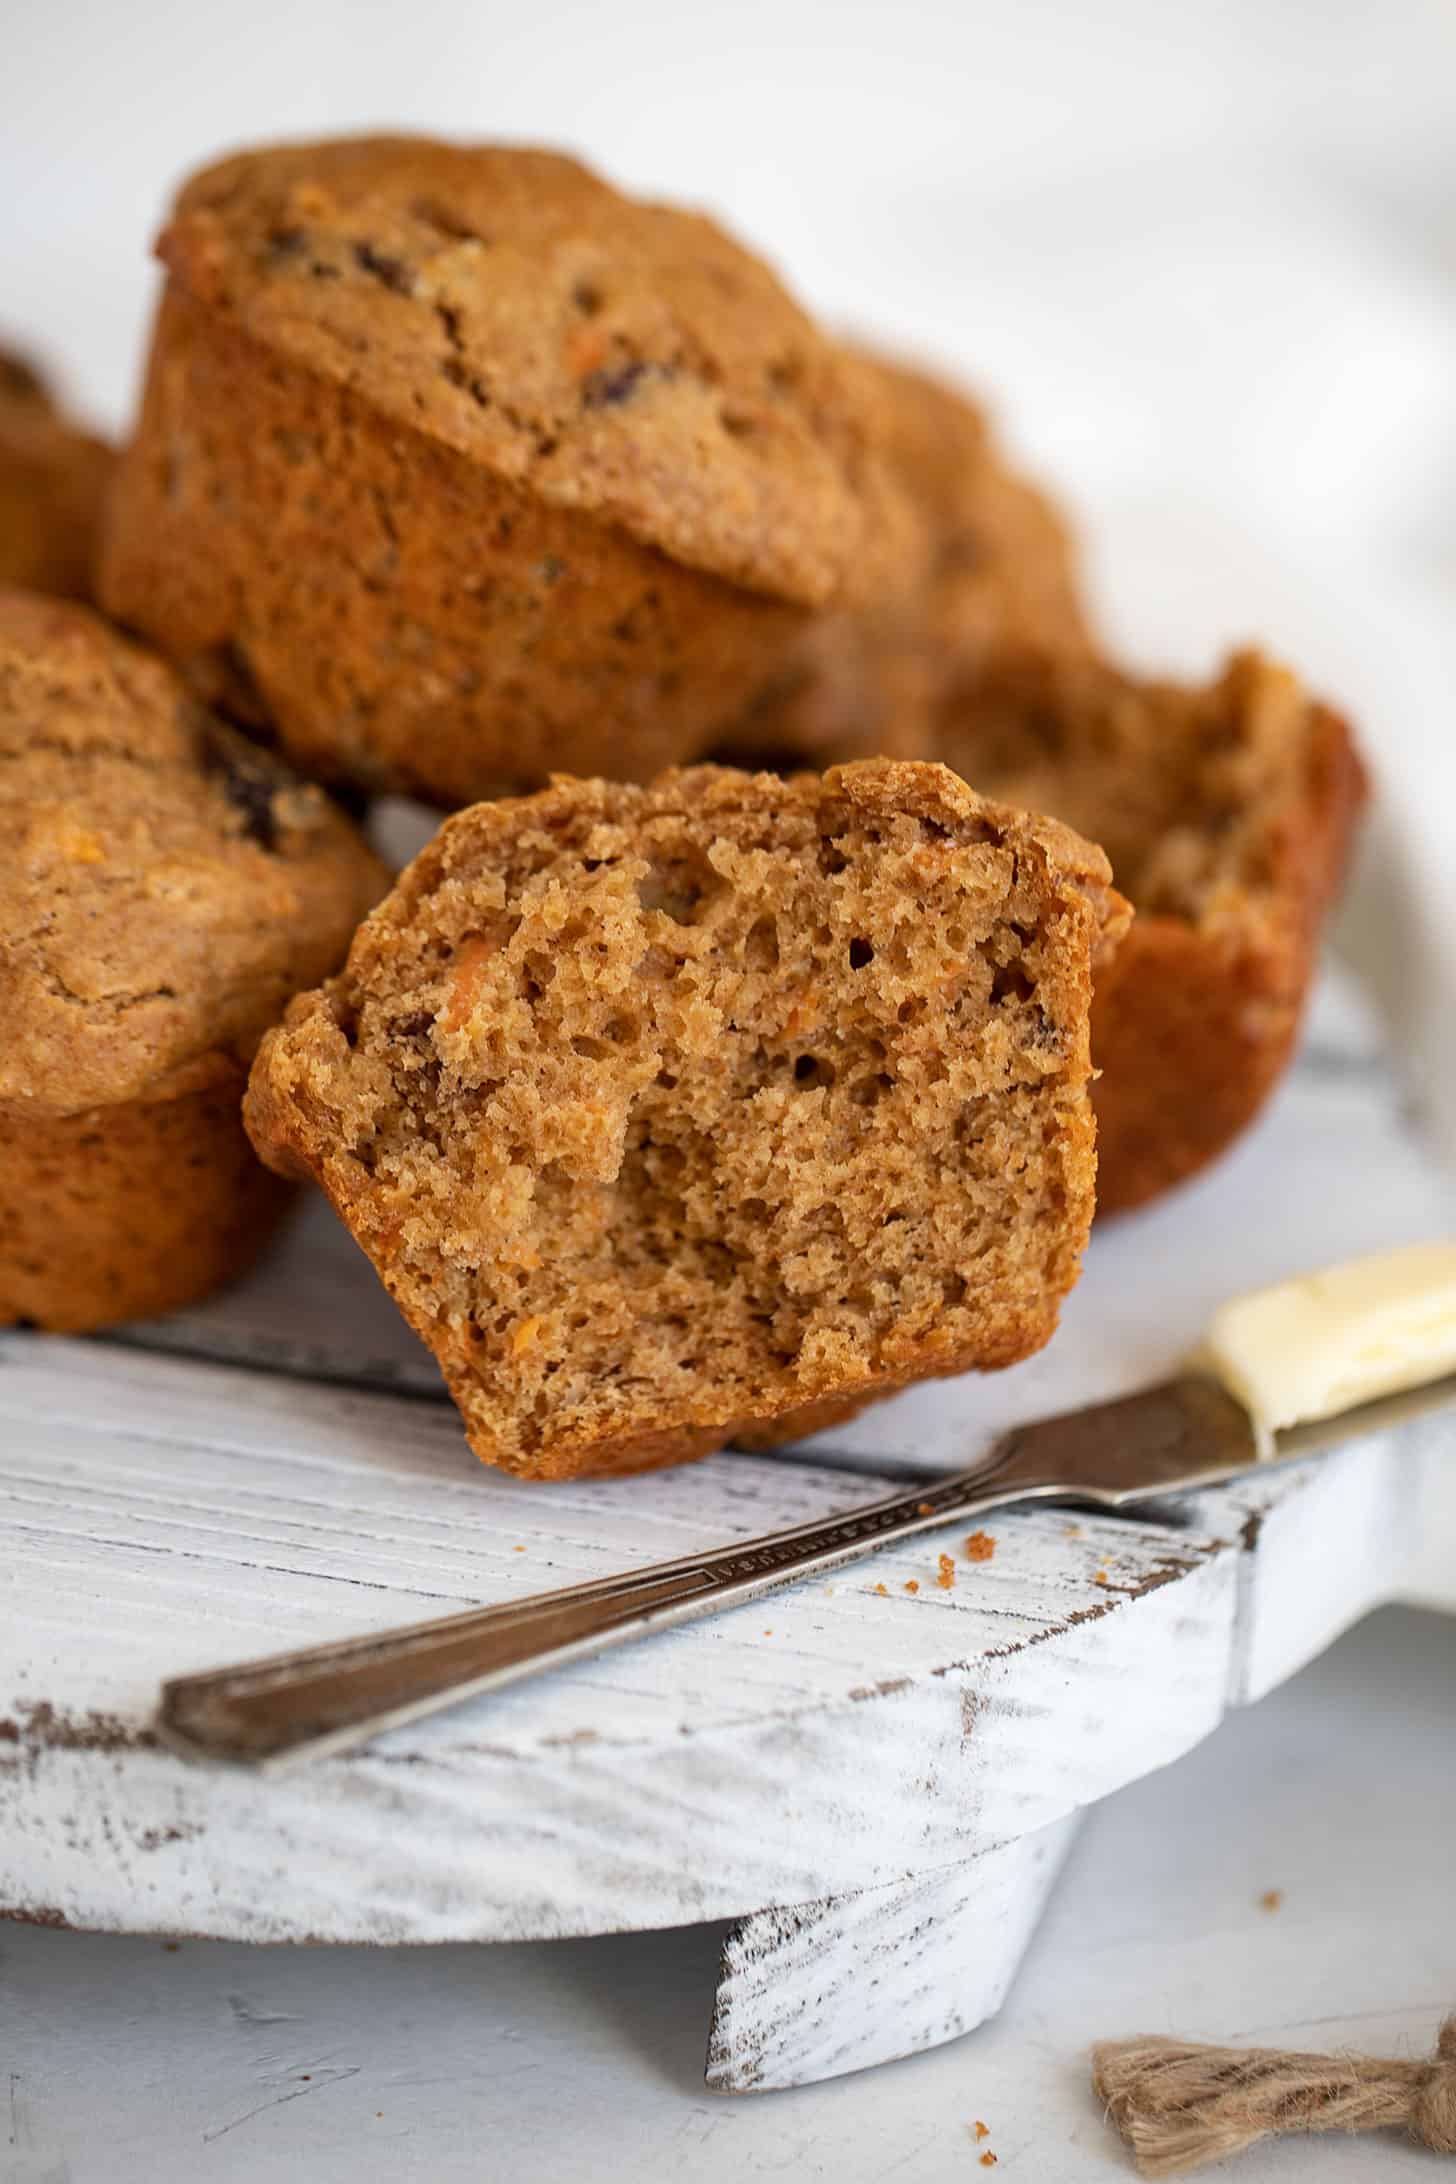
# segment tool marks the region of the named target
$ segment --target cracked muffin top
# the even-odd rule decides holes
[[[157,249],[175,284],[264,347],[560,506],[596,515],[688,566],[809,608],[862,594],[914,546],[915,521],[880,460],[881,421],[866,376],[816,327],[769,270],[702,215],[627,199],[573,159],[544,151],[381,137],[245,151],[202,172],[185,185]]]
[[[0,1104],[49,1115],[190,1089],[220,1066],[243,1065],[293,993],[334,969],[359,919],[387,885],[387,873],[331,799],[196,706],[162,664],[81,606],[0,590],[0,1020]]]

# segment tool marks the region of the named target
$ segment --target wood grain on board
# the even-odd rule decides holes
[[[845,1508],[913,1465],[970,1461],[1003,1424],[1139,1384],[1172,1364],[1221,1294],[1301,1265],[1456,1224],[1358,1014],[1336,1008],[1268,1119],[1216,1177],[1099,1237],[1057,1343],[1016,1373],[914,1391],[837,1436],[776,1456],[732,1455],[637,1479],[532,1486],[485,1472],[471,1456],[424,1352],[404,1333],[358,1252],[317,1204],[266,1269],[198,1312],[108,1341],[0,1335],[0,1908],[49,1923],[260,1940],[518,1940],[734,1917],[714,2029],[713,2082],[726,2088],[801,2082],[949,2038],[995,2009],[1051,1885],[1057,1847],[1080,1809],[1196,1745],[1234,1705],[1269,1691],[1380,1599],[1456,1605],[1456,1429],[1439,1419],[1350,1448],[1331,1460],[1123,1520],[1019,1511],[989,1520],[994,1553],[972,1561],[955,1529],[884,1550],[863,1564],[383,1737],[368,1749],[271,1780],[188,1766],[157,1746],[149,1722],[164,1677],[620,1570]]]
[[[954,1867],[809,1905],[771,1909],[737,1922],[725,1941],[706,2075],[710,2088],[724,2092],[775,2090],[830,2078],[959,2038],[993,2015],[1004,2000],[1078,1826],[1076,1814]]]

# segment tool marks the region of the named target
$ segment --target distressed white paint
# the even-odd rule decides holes
[[[1372,1608],[1396,1599],[1456,1612],[1456,1416],[1445,1414],[1414,1423],[1322,1464],[1301,1467],[1287,1490],[1253,1502],[1230,1489],[1229,1501],[1246,1506],[1249,1541],[1231,1700],[1251,1704],[1302,1667]],[[1199,1522],[1214,1523],[1215,1496],[1198,1499]]]
[[[253,2184],[775,2184],[1132,2184],[1125,2153],[1091,2093],[1085,2051],[1095,2038],[1158,2029],[1200,2038],[1420,2056],[1456,1992],[1456,1933],[1450,1907],[1450,1814],[1456,1807],[1456,1740],[1450,1734],[1456,1622],[1396,1612],[1377,1617],[1260,1706],[1236,1711],[1215,1740],[1104,1803],[1084,1822],[1004,2007],[974,2035],[913,2060],[764,2100],[719,2098],[703,2089],[704,2033],[722,1935],[714,1926],[515,1947],[269,1949],[0,1927],[0,2176],[14,2184]],[[1334,2137],[1257,2149],[1207,2184],[1445,2184],[1446,2171],[1401,2141]],[[975,1969],[947,1966],[943,2009]],[[1277,1913],[1260,1908],[1268,1888],[1285,1891]],[[1000,2157],[994,2172],[976,2165],[986,2145]]]
[[[743,2091],[802,2084],[891,2060],[972,2029],[997,2011],[1045,1904],[1079,1816],[1075,1814],[955,1867],[917,1875],[899,1885],[787,1910],[770,1909],[740,1921],[727,1942],[710,2049],[709,2082],[720,2090]],[[1381,1601],[1406,1598],[1456,1614],[1456,1418],[1427,1420],[1291,1474],[1189,1499],[1183,1507],[1201,1535],[1238,1540],[1235,1619],[1227,1665],[1230,1707],[1263,1698]],[[1027,1764],[1024,1746],[1006,1756],[1010,1765]]]
[[[279,1258],[238,1293],[125,1343],[0,1337],[0,1517],[9,1610],[0,1641],[0,1905],[76,1924],[272,1940],[510,1940],[739,1917],[720,1999],[716,2083],[784,2083],[922,2047],[994,2009],[1049,1883],[1035,1852],[1070,1815],[1197,1744],[1233,1703],[1268,1691],[1379,1598],[1456,1601],[1456,1428],[1434,1424],[1136,1522],[1024,1512],[993,1520],[994,1560],[957,1563],[954,1590],[935,1585],[938,1538],[890,1549],[849,1572],[391,1735],[370,1749],[273,1782],[189,1768],[154,1746],[146,1729],[160,1680],[188,1669],[520,1594],[843,1508],[913,1454],[905,1421],[926,1423],[924,1450],[941,1462],[983,1443],[992,1421],[1127,1385],[1171,1363],[1218,1241],[1240,1231],[1252,1279],[1273,1271],[1237,1162],[1183,1199],[1099,1240],[1084,1291],[1104,1337],[1085,1318],[1021,1375],[951,1385],[884,1408],[848,1447],[824,1440],[802,1458],[729,1456],[643,1479],[532,1488],[482,1472],[433,1386],[433,1367],[399,1327],[360,1256],[316,1206]],[[1443,1204],[1355,1022],[1339,1017],[1250,1152],[1257,1163],[1319,1157],[1379,1195],[1389,1236],[1442,1225]],[[894,1977],[843,1977],[870,1939]],[[829,1965],[839,2002],[826,2017],[805,2005]],[[1292,1205],[1340,1200],[1302,1170]],[[1183,1205],[1181,1242],[1139,1255],[1136,1238],[1164,1236]],[[1280,1211],[1279,1253],[1302,1257]]]
[[[993,2007],[1005,1970],[980,1963],[984,1917],[964,1862],[1030,1836],[1200,1741],[1234,1698],[1269,1685],[1311,1651],[1308,1605],[1291,1617],[1278,1603],[1316,1574],[1330,1637],[1375,1591],[1425,1590],[1434,1560],[1414,1521],[1442,1503],[1429,1475],[1452,1465],[1453,1437],[1429,1425],[1345,1452],[1322,1467],[1195,1499],[1176,1526],[1026,1512],[992,1520],[997,1552],[938,1589],[934,1539],[892,1548],[853,1571],[391,1735],[371,1750],[271,1782],[186,1766],[145,1740],[158,1680],[202,1662],[488,1600],[841,1506],[864,1490],[863,1477],[764,1458],[725,1457],[667,1476],[544,1491],[479,1474],[441,1406],[14,1334],[0,1346],[0,1475],[13,1606],[0,1714],[15,1726],[0,1748],[0,1901],[32,1917],[261,1939],[512,1939],[675,1923],[796,1904],[821,1906],[798,1930],[809,1961],[826,1938],[841,1955],[861,1913],[822,1899],[873,1889],[880,1947],[913,1943],[921,1882],[955,1911],[939,1962],[967,1955],[960,1996],[911,2023],[899,1992],[865,1988],[835,2033],[805,2041],[799,1995],[812,1970],[778,1946],[785,2022],[761,1980],[753,2025],[740,1998],[718,2071],[745,2055],[765,2083],[899,2053]],[[1362,1592],[1342,1588],[1337,1558],[1352,1537],[1363,1543]],[[1019,1910],[1029,1931],[1041,1892],[1024,1877]]]
[[[827,2079],[940,2044],[974,2029],[1000,2008],[1073,1839],[1079,1816],[1072,1815],[959,1865],[810,1905],[771,1909],[738,1922],[725,1942],[706,2076],[716,2091],[773,2090]]]
[[[908,1542],[844,1573],[392,1734],[367,1751],[270,1782],[193,1768],[141,1743],[160,1679],[208,1662],[514,1595],[840,1508],[865,1492],[863,1476],[731,1455],[670,1475],[542,1490],[481,1473],[444,1408],[93,1346],[11,1335],[0,1347],[0,1485],[15,1609],[0,1714],[16,1722],[16,1742],[0,1745],[0,1856],[11,1904],[54,1908],[78,1925],[146,1923],[254,1937],[511,1938],[724,1915],[895,1880],[1037,1827],[1196,1742],[1223,1711],[1235,1606],[1237,1549],[1203,1530],[1027,1513],[994,1520],[995,1559],[958,1563],[954,1591],[936,1584],[939,1540]]]

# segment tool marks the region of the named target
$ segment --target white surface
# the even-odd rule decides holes
[[[635,1480],[533,1486],[481,1471],[444,1403],[353,1385],[380,1362],[353,1306],[373,1279],[358,1253],[330,1257],[305,1357],[334,1383],[15,1332],[0,1337],[0,1524],[11,1614],[0,1644],[0,1906],[81,1926],[271,1940],[514,1940],[656,1926],[741,1912],[718,2001],[713,2069],[720,2087],[778,2086],[915,2051],[974,2026],[999,2006],[1053,1876],[1037,1834],[1196,1745],[1233,1705],[1263,1696],[1379,1601],[1418,1597],[1456,1609],[1456,1469],[1449,1415],[1355,1444],[1311,1470],[1278,1472],[1134,1521],[1030,1511],[993,1516],[994,1559],[960,1559],[961,1525],[720,1618],[470,1705],[277,1780],[184,1765],[149,1736],[151,1708],[164,1677],[621,1569],[837,1509],[882,1483],[821,1442],[820,1459],[729,1456]],[[1234,1161],[1206,1185],[1204,1220],[1100,1290],[1078,1346],[1052,1346],[1031,1409],[1053,1411],[1157,1368],[1128,1336],[1168,1343],[1193,1295],[1174,1270],[1220,1257],[1207,1238],[1310,1257],[1333,1203],[1389,1234],[1403,1216],[1431,1220],[1439,1189],[1354,1007],[1333,992],[1271,1130],[1287,1177],[1276,1225]],[[315,1228],[242,1294],[133,1341],[207,1343],[297,1368],[296,1300],[311,1293]],[[972,1379],[921,1398],[918,1442],[894,1404],[867,1443],[906,1455],[978,1446],[989,1386]],[[953,1588],[935,1582],[940,1548],[952,1553]]]
[[[1423,2054],[1456,1994],[1456,1911],[1450,1885],[1450,1817],[1456,1798],[1450,1695],[1456,1683],[1456,1620],[1386,1612],[1262,1706],[1236,1714],[1193,1756],[1103,1805],[1084,1827],[1005,2012],[969,2039],[851,2080],[745,2101],[704,2092],[702,2031],[717,1972],[718,1929],[495,1949],[262,1951],[223,1942],[180,1945],[0,1927],[0,2055],[9,2078],[9,2117],[0,2107],[0,2176],[8,2184],[252,2184],[262,2177],[330,2184],[651,2184],[690,2173],[698,2184],[846,2178],[953,2184],[991,2174],[1012,2184],[1108,2184],[1132,2175],[1088,2088],[1086,2049],[1095,2038],[1152,2030],[1209,2038]],[[1440,2164],[1389,2139],[1288,2142],[1231,2167],[1228,2184],[1368,2184],[1436,2177]],[[967,2126],[986,2119],[999,2167],[982,2172]],[[1276,1913],[1259,1908],[1267,1889],[1285,1891]]]
[[[0,1339],[0,1511],[10,1604],[0,1667],[0,1907],[62,1915],[69,1923],[277,1939],[507,1939],[661,1925],[806,1901],[948,1864],[1051,1821],[1186,1749],[1218,1724],[1234,1675],[1241,1525],[1252,1496],[1207,1497],[1185,1527],[1021,1512],[994,1519],[994,1560],[960,1564],[954,1591],[936,1585],[936,1552],[959,1537],[927,1534],[839,1574],[391,1733],[369,1748],[270,1779],[186,1765],[146,1737],[163,1677],[525,1593],[824,1514],[866,1494],[864,1479],[766,1458],[724,1457],[662,1477],[537,1489],[480,1473],[444,1408],[11,1335]],[[1413,1540],[1396,1523],[1376,1582],[1397,1594]],[[1343,1587],[1314,1612],[1326,1641],[1342,1625]],[[1328,1485],[1285,1476],[1278,1491],[1311,1503]],[[1367,1447],[1336,1463],[1380,1461]]]

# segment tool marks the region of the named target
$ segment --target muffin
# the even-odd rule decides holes
[[[166,668],[81,607],[14,591],[0,593],[0,1005],[0,1319],[76,1331],[190,1302],[244,1267],[276,1222],[287,1193],[253,1158],[241,1125],[240,1098],[256,1042],[293,994],[337,965],[360,918],[389,877],[330,799],[199,709]]]
[[[945,687],[971,675],[997,650],[1010,646],[1045,647],[1080,655],[1092,650],[1073,535],[1051,499],[1009,464],[984,413],[969,397],[945,381],[867,351],[854,351],[847,361],[861,376],[864,405],[881,417],[886,460],[921,525],[923,543],[912,590],[894,589],[855,611],[821,616],[807,628],[793,657],[762,691],[714,752],[726,762],[774,764],[783,769],[877,755],[934,756],[934,716]]]
[[[42,377],[19,354],[0,348],[0,584],[85,600],[91,596],[102,505],[114,461],[112,449],[65,419]]]
[[[944,767],[879,761],[790,780],[709,767],[668,773],[648,788],[559,779],[536,797],[477,806],[449,820],[359,932],[341,975],[296,1002],[259,1049],[244,1110],[255,1146],[274,1168],[319,1181],[440,1367],[478,1455],[519,1475],[626,1472],[696,1457],[732,1438],[791,1438],[920,1377],[1011,1365],[1047,1341],[1079,1266],[1095,1199],[1088,1026],[1093,970],[1126,923],[1102,854],[1059,825],[980,800]]]
[[[1055,815],[1102,844],[1137,914],[1130,935],[1097,987],[1092,1030],[1099,1140],[1099,1209],[1110,1212],[1142,1204],[1207,1165],[1253,1120],[1289,1061],[1314,970],[1322,926],[1337,892],[1367,788],[1350,730],[1338,715],[1308,697],[1293,674],[1253,651],[1238,654],[1202,689],[1134,678],[1087,654],[1007,651],[946,697],[938,718],[935,753],[983,791]]]
[[[999,647],[1032,645],[1079,653],[1091,647],[1075,538],[1063,515],[1044,490],[1012,468],[983,410],[955,385],[887,358],[866,357],[886,409],[889,462],[931,535],[932,547],[924,582],[916,597],[912,628],[933,659],[940,676],[965,672]]]
[[[760,263],[700,215],[626,199],[573,160],[538,151],[377,137],[245,152],[203,172],[185,186],[157,248],[168,275],[138,429],[111,503],[101,575],[104,604],[178,663],[194,689],[247,726],[266,724],[309,775],[454,805],[565,770],[639,779],[708,748],[787,659],[814,617],[913,585],[925,540],[879,449],[886,425],[869,385]]]

